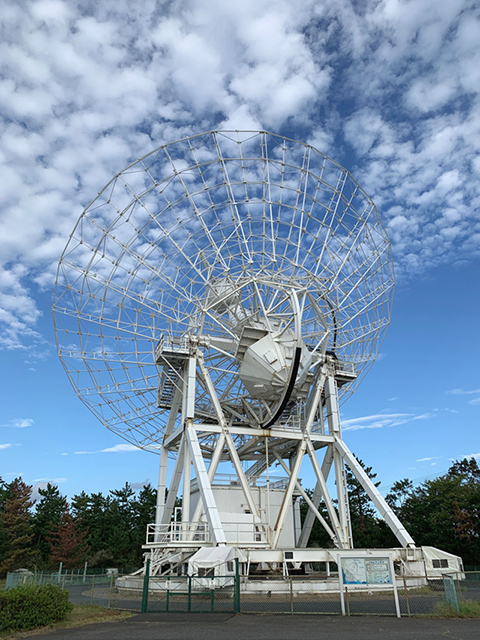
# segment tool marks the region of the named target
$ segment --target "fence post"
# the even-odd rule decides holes
[[[411,617],[411,613],[409,599],[408,589],[405,574],[403,574],[404,591],[405,595],[407,611],[408,616]]]
[[[150,558],[147,558],[146,562],[144,579],[143,586],[142,600],[141,613],[146,613],[148,609],[148,600],[149,580],[150,562]]]
[[[235,571],[234,594],[234,613],[241,613],[240,590],[240,580],[239,563],[239,559],[235,557]]]
[[[349,616],[350,616],[350,608],[349,593],[348,588],[349,587],[345,586],[345,597],[346,611],[346,615]]]
[[[459,607],[456,587],[454,578],[449,575],[443,575],[444,590],[445,598],[448,604],[449,604],[459,613]]]
[[[114,574],[112,573],[110,577],[110,582],[108,600],[108,604],[107,608],[109,608],[111,607],[111,603],[113,586]]]
[[[191,602],[192,582],[192,577],[190,576],[188,576],[188,607],[187,609],[189,613],[191,610]]]

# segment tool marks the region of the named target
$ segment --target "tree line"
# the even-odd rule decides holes
[[[473,457],[452,463],[448,472],[433,479],[428,479],[415,487],[410,479],[405,479],[395,482],[386,496],[386,500],[414,540],[417,546],[432,546],[462,557],[464,565],[480,565],[480,469],[477,462]],[[351,472],[346,470],[353,539],[356,548],[386,548],[398,546],[398,542],[385,522],[379,518],[376,511],[364,490]],[[330,539],[317,520],[312,531],[309,544],[313,546],[326,547],[331,546]],[[367,473],[377,487],[381,484],[375,481],[376,475],[371,468],[361,463]],[[308,508],[305,504],[302,509],[305,514]],[[322,515],[327,516],[325,509]]]
[[[0,576],[18,568],[55,569],[62,562],[64,568],[80,568],[86,560],[89,566],[96,568],[111,566],[136,568],[141,566],[147,524],[155,520],[156,490],[148,485],[136,493],[127,482],[122,489],[109,491],[107,495],[81,492],[68,501],[56,486],[49,484],[39,491],[40,497],[34,505],[31,487],[18,478],[9,483],[0,480]],[[434,546],[462,557],[466,565],[480,564],[480,469],[476,460],[472,458],[453,463],[447,473],[431,480],[426,480],[416,487],[407,479],[396,482],[385,498],[419,546]],[[379,518],[366,493],[351,472],[347,468],[347,480],[353,536],[356,548],[386,548],[399,545],[384,521]],[[316,520],[309,545],[330,548],[331,542],[321,525]],[[366,473],[375,481],[375,475],[370,468],[364,466]],[[303,518],[308,508],[304,502],[301,507]]]
[[[49,483],[45,489],[39,489],[40,497],[35,504],[32,500],[32,486],[26,484],[20,477],[8,484],[0,479],[0,577],[17,568],[57,569],[61,561],[64,568],[79,568],[87,561],[90,568],[114,567],[137,568],[142,565],[142,544],[144,544],[147,524],[155,520],[156,491],[148,484],[137,494],[127,482],[122,489],[109,491],[107,495],[100,493],[88,494],[84,492],[74,496],[69,503],[56,486]]]

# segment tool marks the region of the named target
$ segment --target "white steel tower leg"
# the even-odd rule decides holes
[[[338,542],[337,537],[323,517],[318,510],[314,504],[312,500],[304,490],[297,479],[296,488],[300,493],[309,507],[320,522],[332,540],[338,547]],[[290,476],[291,472],[283,460],[277,452],[273,452],[276,458],[286,473]]]
[[[156,512],[155,523],[158,525],[163,522],[163,516],[165,508],[166,483],[167,479],[168,455],[168,450],[163,445],[160,454],[159,474],[157,494]],[[170,436],[174,428],[176,419],[182,403],[183,376],[179,376],[175,390],[172,404],[166,426],[165,431],[164,439]]]
[[[257,507],[250,490],[250,486],[243,469],[239,455],[232,438],[228,431],[225,417],[221,405],[219,401],[209,373],[203,362],[203,360],[200,356],[199,361],[200,368],[203,375],[206,386],[212,400],[217,416],[225,437],[225,441],[229,451],[231,460],[235,469],[248,505],[249,509],[256,519],[259,520],[259,515]]]
[[[182,522],[185,526],[183,531],[187,531],[186,527],[187,527],[190,520],[190,507],[191,475],[191,459],[190,450],[187,445],[185,448],[184,460],[183,479],[182,511]]]
[[[287,512],[291,502],[294,489],[297,481],[300,468],[306,449],[306,442],[304,438],[299,444],[297,448],[297,452],[289,480],[285,491],[280,509],[277,518],[273,532],[271,547],[276,549],[282,532]]]
[[[347,548],[353,547],[350,520],[350,516],[348,510],[348,502],[343,459],[337,448],[335,446],[333,451],[337,493],[338,509],[343,541],[347,543]],[[325,385],[325,399],[327,411],[327,420],[330,434],[335,436],[336,439],[341,439],[341,434],[337,390],[337,385],[333,375],[328,375]]]
[[[313,505],[318,509],[321,500],[324,494],[323,488],[328,478],[333,461],[333,445],[328,445],[320,471],[321,478],[323,478],[324,482],[317,481],[312,498]],[[307,512],[298,544],[300,548],[306,547],[308,543],[316,516],[315,512],[310,508]]]
[[[170,484],[167,498],[163,512],[161,524],[169,524],[171,520],[173,509],[174,508],[180,482],[182,476],[185,445],[185,437],[182,435]]]
[[[211,486],[205,466],[201,450],[193,423],[192,418],[187,418],[187,422],[185,430],[192,455],[192,459],[201,496],[207,519],[214,542],[218,545],[222,545],[226,543],[226,539]]]
[[[213,480],[219,463],[222,455],[225,441],[225,437],[223,433],[220,433],[210,463],[207,475],[210,483],[211,484]],[[192,519],[192,523],[198,523],[203,508],[203,504],[202,500],[198,500]],[[192,531],[192,537],[195,533]]]
[[[324,476],[316,455],[316,453],[310,441],[308,442],[309,454],[318,482],[320,486],[330,520],[336,533],[337,544],[339,548],[345,548],[345,540],[343,536],[343,530],[327,488]]]
[[[321,398],[325,377],[323,369],[318,379],[306,423],[303,438],[298,444],[297,451],[291,472],[274,528],[271,544],[272,548],[277,548],[280,536],[284,525],[287,512],[292,500],[293,492],[297,482],[301,465],[307,446],[307,440],[314,421],[316,412]]]
[[[168,459],[168,451],[163,446],[160,453],[159,476],[157,494],[155,524],[157,525],[161,524],[165,507],[166,484]]]
[[[414,541],[373,483],[355,457],[342,440],[338,440],[335,445],[347,463],[349,467],[368,495],[381,515],[401,544],[405,547],[415,547]]]
[[[196,365],[197,361],[196,357],[190,357],[188,362],[187,379],[187,391],[185,431],[193,463],[201,497],[214,542],[218,545],[222,545],[226,543],[226,539],[209,478],[206,469],[201,449],[193,422],[195,406],[196,370]]]

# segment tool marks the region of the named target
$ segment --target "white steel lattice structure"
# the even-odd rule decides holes
[[[338,548],[352,547],[344,472],[345,461],[368,492],[404,547],[414,544],[342,440],[337,403],[350,395],[375,358],[389,321],[394,281],[390,244],[376,208],[349,172],[309,145],[266,132],[211,131],[162,146],[118,173],[83,212],[61,258],[55,295],[54,316],[59,356],[79,397],[109,429],[142,448],[161,453],[157,527],[169,530],[175,498],[183,475],[183,510],[180,542],[194,541],[199,519],[208,524],[210,544],[228,543],[212,485],[220,460],[231,461],[261,544],[277,549],[294,491],[304,494],[297,479],[304,456],[309,458],[318,481],[310,511],[296,545],[305,547],[315,517],[319,518]],[[274,463],[282,465],[288,478],[274,522],[262,517],[251,486]],[[338,507],[334,503],[326,484],[331,466],[335,471]],[[168,455],[175,459],[168,500],[165,502]],[[192,463],[200,496],[195,506],[190,501]],[[316,508],[323,499],[328,513],[328,523]],[[317,450],[325,452],[322,464],[317,461]]]

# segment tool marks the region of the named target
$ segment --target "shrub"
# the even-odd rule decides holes
[[[50,624],[65,619],[72,608],[68,592],[55,585],[46,585],[42,586],[32,585],[23,585],[0,593],[0,629],[30,629]]]

